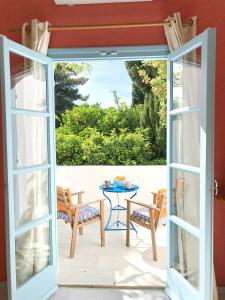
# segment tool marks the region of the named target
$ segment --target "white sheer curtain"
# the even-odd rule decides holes
[[[29,166],[48,163],[47,142],[47,122],[45,118],[39,117],[20,116],[13,120],[15,129],[13,141],[15,143],[14,152],[14,165],[17,167]],[[15,221],[17,226],[23,225],[44,215],[48,214],[49,210],[48,205],[48,171],[29,172],[28,173],[15,179],[14,187],[16,198],[16,202]],[[20,285],[47,266],[49,262],[49,229],[48,224],[43,224],[35,229],[27,232],[18,238],[16,242],[16,251],[17,285]],[[47,107],[46,98],[46,73],[45,66],[27,59],[23,60],[24,67],[22,72],[16,73],[12,76],[12,103],[15,107],[30,110],[45,112]],[[23,45],[32,49],[44,55],[48,54],[47,53],[50,36],[48,29],[48,22],[41,23],[37,20],[32,20],[31,24],[25,23],[22,29],[22,39]]]
[[[199,58],[201,55],[200,48],[184,57],[180,60],[174,63],[174,80],[178,81],[177,87],[174,86],[174,108],[187,106],[192,107],[199,105],[199,87],[201,72],[201,62]],[[174,147],[173,157],[176,162],[194,166],[199,166],[200,151],[199,146],[200,142],[199,121],[199,115],[193,113],[188,117],[177,117],[173,120],[174,125],[173,129]],[[176,205],[176,214],[183,219],[195,226],[199,228],[199,177],[197,176],[178,171],[174,179],[174,185]],[[178,258],[179,270],[193,286],[198,287],[199,246],[197,240],[190,235],[178,228],[177,232],[178,240]],[[173,17],[167,17],[169,22],[164,25],[165,33],[170,51],[174,51],[186,42],[196,36],[196,17],[192,17],[189,26],[183,26],[180,13],[175,13]],[[214,275],[214,300],[218,299],[216,284]],[[183,183],[183,192],[176,188],[176,187],[181,179]]]
[[[45,22],[40,22],[36,19],[35,19],[31,21],[31,24],[25,23],[22,28],[22,41],[23,45],[32,49],[44,55],[48,54],[47,53],[50,37],[50,33],[48,30],[48,26],[50,25],[47,21]],[[28,31],[28,27],[31,25],[31,29],[30,27]]]

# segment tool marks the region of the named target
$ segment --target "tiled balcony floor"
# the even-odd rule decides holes
[[[151,238],[150,231],[137,225],[138,235],[133,231],[131,231],[131,247],[127,248],[125,244],[125,231],[112,231],[106,232],[106,247],[100,248],[100,241],[99,222],[90,225],[85,227],[83,236],[77,236],[77,245],[75,258],[69,259],[69,252],[71,233],[71,229],[69,224],[64,224],[63,220],[58,220],[59,270],[58,279],[58,284],[72,286],[87,286],[114,287],[116,286],[121,288],[125,287],[164,287],[166,280],[166,227],[160,224],[156,232],[158,255],[158,262],[152,260]]]
[[[168,298],[165,294],[163,290],[151,289],[113,289],[107,288],[109,289],[101,288],[59,288],[55,295],[50,298],[52,300],[72,300],[76,299],[87,300],[140,300],[168,300]]]

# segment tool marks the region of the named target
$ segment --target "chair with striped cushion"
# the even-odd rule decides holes
[[[155,233],[157,229],[159,218],[166,218],[166,209],[167,189],[160,189],[157,193],[153,193],[153,205],[148,204],[130,199],[126,199],[127,203],[127,223],[126,240],[126,244],[128,248],[130,245],[130,221],[135,222],[140,225],[146,228],[151,230],[152,247],[153,255],[153,260],[157,261],[157,251],[156,246]],[[131,204],[135,204],[139,206],[139,208],[135,208],[131,214]]]
[[[70,189],[65,189],[61,187],[57,186],[57,219],[63,219],[66,223],[70,223],[72,231],[71,243],[70,250],[70,258],[74,257],[76,244],[76,237],[77,231],[79,228],[79,233],[83,235],[83,227],[96,221],[100,220],[101,247],[105,246],[104,220],[104,199],[93,201],[86,204],[82,203],[82,197],[83,191],[75,193],[71,193]],[[72,199],[73,195],[78,197],[78,204],[74,205]],[[91,206],[91,204],[99,203],[99,209]]]

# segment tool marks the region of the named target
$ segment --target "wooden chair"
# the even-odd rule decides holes
[[[85,192],[81,191],[76,193],[71,193],[70,189],[64,189],[61,187],[57,186],[57,219],[63,219],[66,223],[70,223],[72,231],[71,243],[70,250],[70,258],[74,257],[76,244],[76,238],[78,228],[79,230],[79,234],[83,234],[83,227],[87,225],[100,220],[100,224],[101,246],[105,246],[104,218],[104,199],[100,199],[95,201],[89,202],[84,204],[82,201],[82,194]],[[73,196],[78,196],[78,204],[74,205],[72,201]],[[100,207],[98,209],[90,205],[95,203],[99,203]]]
[[[126,246],[129,247],[130,245],[130,221],[134,222],[150,230],[151,230],[152,247],[153,255],[153,260],[157,262],[157,254],[155,234],[160,216],[164,217],[165,211],[161,209],[166,207],[167,191],[166,189],[160,189],[157,194],[153,193],[153,205],[148,204],[130,199],[126,199],[127,203],[127,221],[126,242]],[[131,214],[131,204],[135,204],[142,207],[140,208],[134,209]],[[164,213],[161,215],[159,214]]]

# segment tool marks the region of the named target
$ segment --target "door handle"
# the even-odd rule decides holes
[[[214,189],[213,187],[214,191],[214,196],[217,197],[218,195],[218,183],[216,179],[214,179]]]

